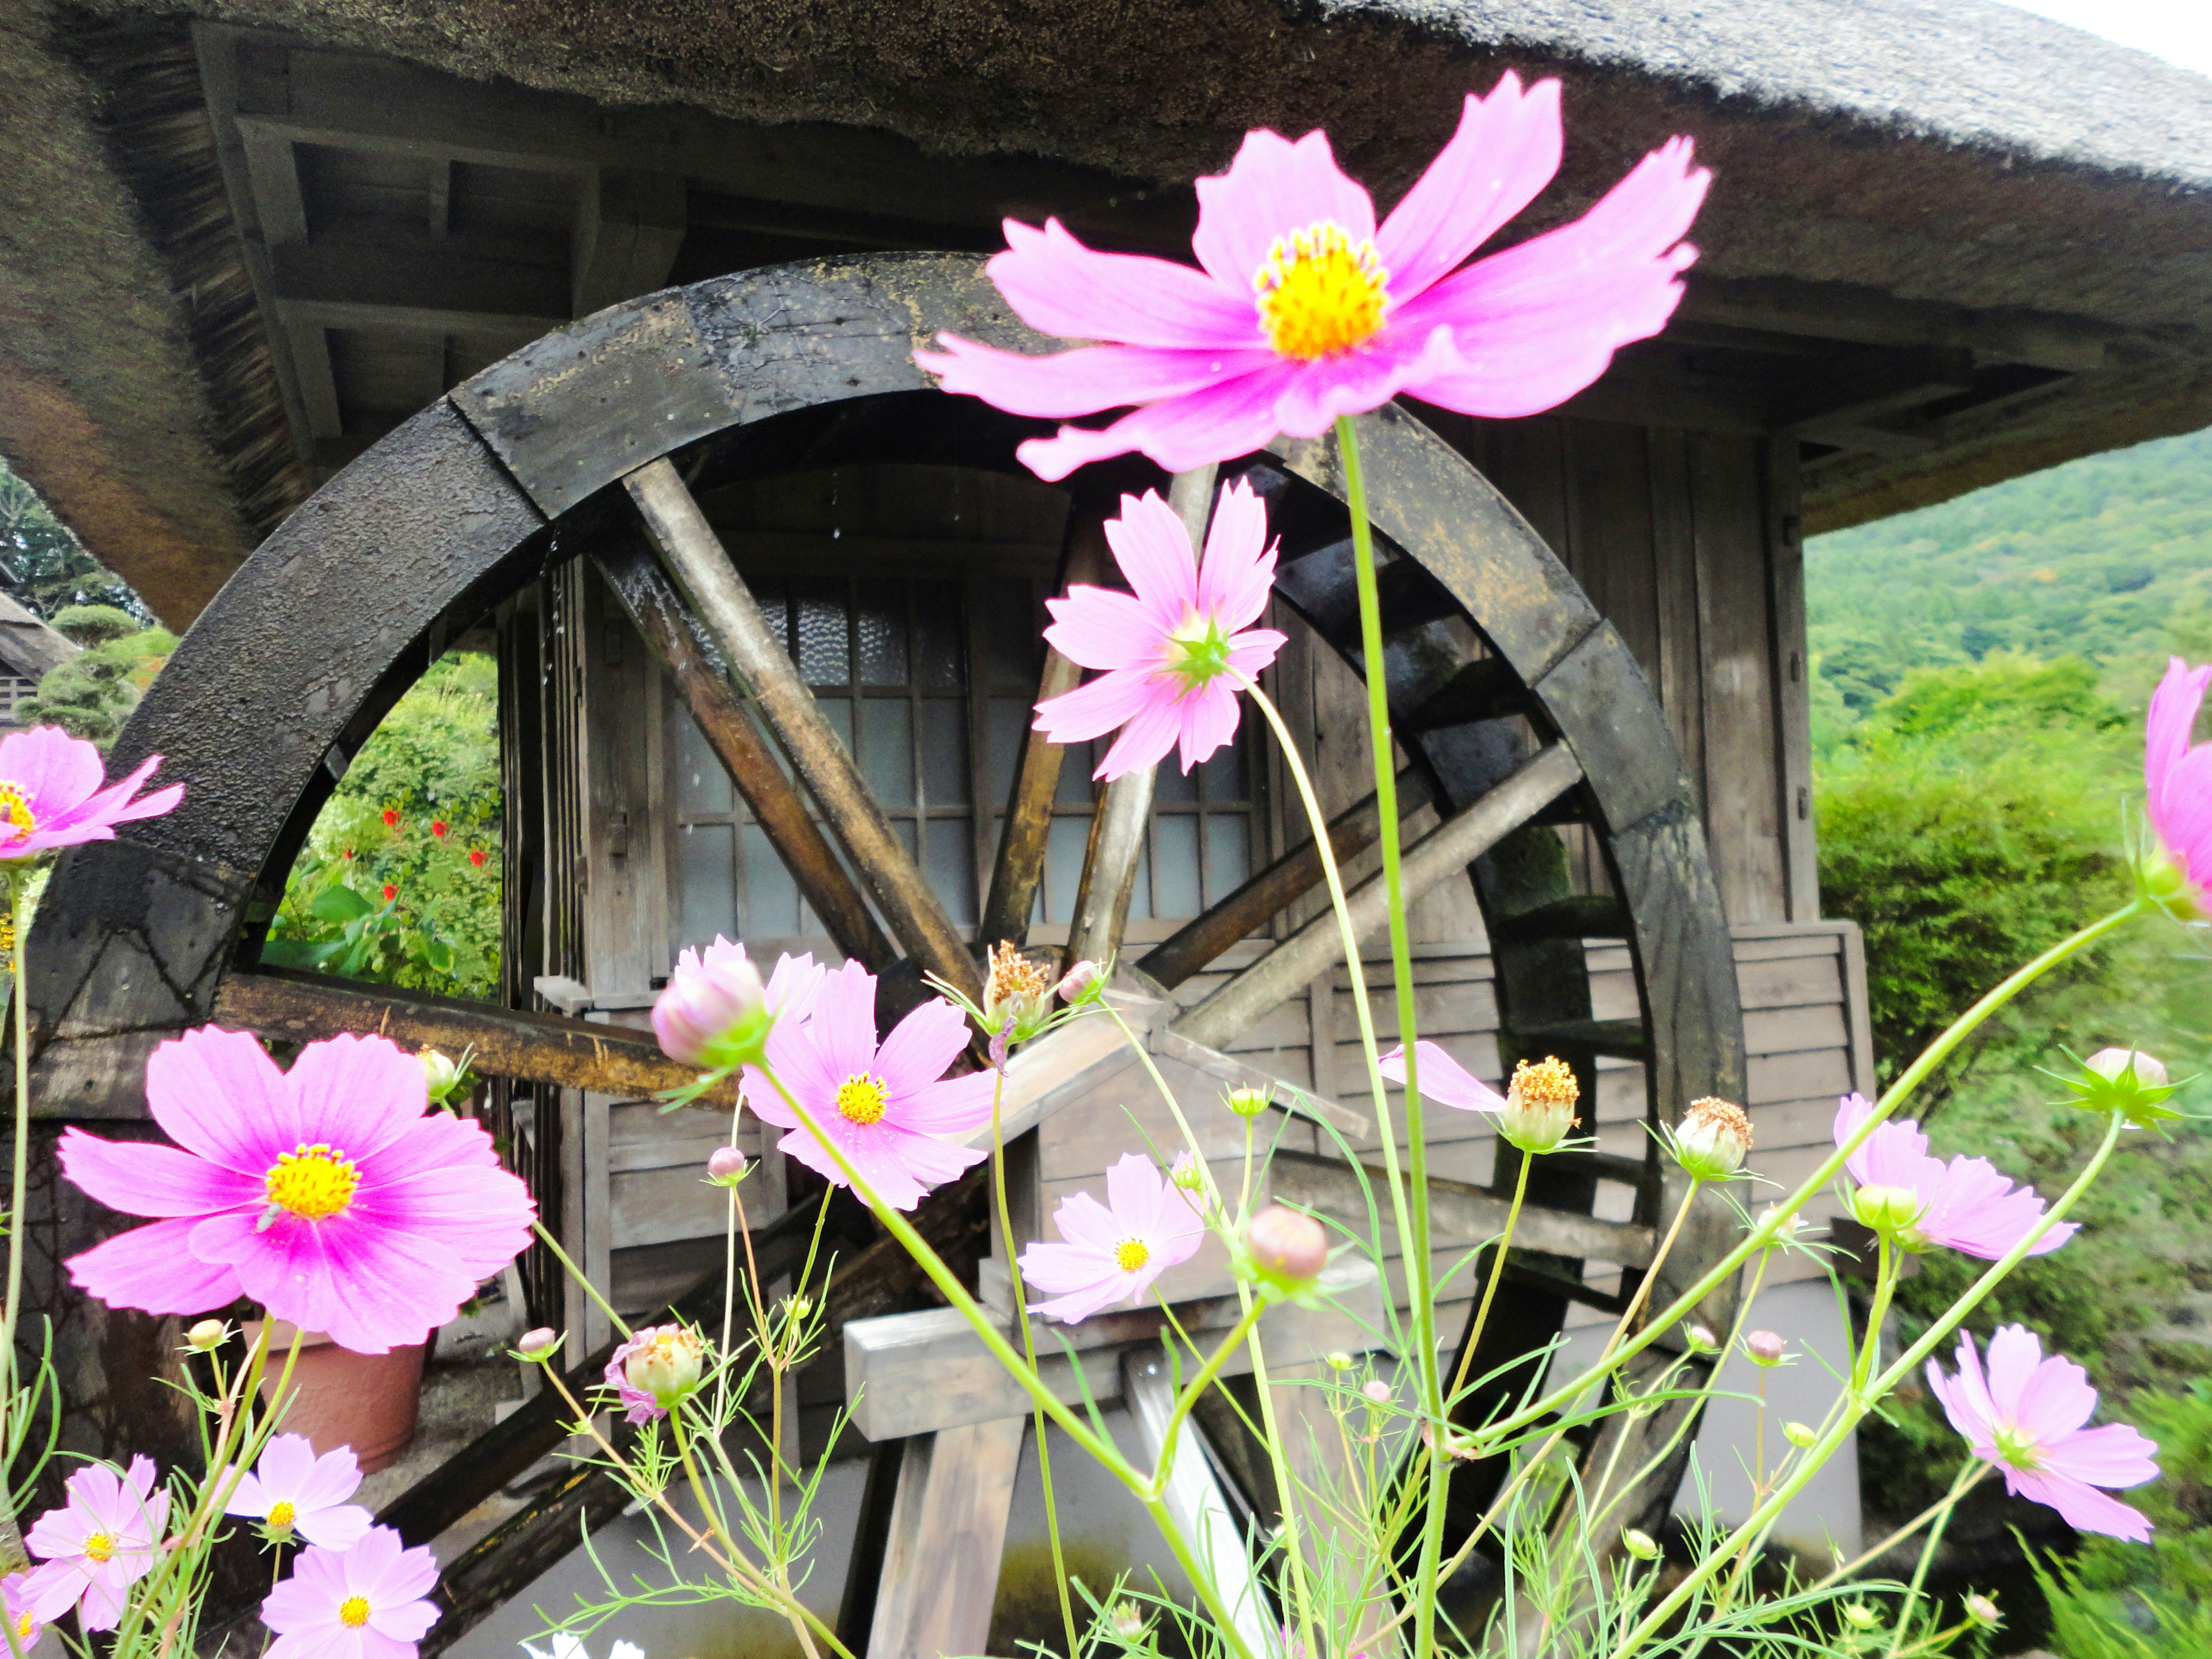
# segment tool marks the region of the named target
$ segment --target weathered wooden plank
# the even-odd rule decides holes
[[[1771,681],[1773,690],[1777,780],[1786,915],[1793,921],[1812,921],[1819,916],[1819,883],[1812,809],[1813,782],[1809,671],[1799,444],[1790,438],[1770,439],[1760,446],[1764,472],[1763,508],[1771,622]]]
[[[1324,872],[1318,848],[1310,838],[1267,866],[1206,912],[1154,947],[1137,964],[1160,984],[1172,989],[1217,959],[1230,945],[1261,929],[1270,919],[1324,883]],[[1380,830],[1376,798],[1372,793],[1328,822],[1328,842],[1340,867],[1375,844]],[[1428,802],[1430,787],[1422,774],[1408,768],[1398,779],[1400,811],[1407,816]]]
[[[1832,951],[1816,956],[1746,961],[1738,957],[1738,982],[1745,1010],[1790,1008],[1844,1001],[1840,953]]]
[[[986,1646],[1027,1416],[1018,1415],[943,1430],[908,1448],[902,1462],[866,1652],[877,1659],[942,1659],[942,1656],[981,1653]]]
[[[1581,769],[1562,746],[1548,744],[1489,793],[1408,848],[1402,860],[1401,890],[1407,903],[1465,866],[1583,778]],[[1196,1041],[1220,1047],[1255,1017],[1292,994],[1342,955],[1341,936],[1334,913],[1323,913],[1275,947],[1269,954],[1176,1022],[1176,1028]],[[1355,937],[1363,936],[1385,921],[1389,896],[1379,873],[1346,897]]]
[[[579,210],[573,233],[570,266],[573,314],[580,318],[620,301],[664,287],[688,229],[686,190],[682,177],[597,167],[586,171],[580,183]]]
[[[1702,807],[1705,788],[1703,672],[1698,633],[1698,603],[1686,441],[1680,428],[1655,428],[1647,433],[1651,499],[1652,542],[1659,666],[1653,677],[1669,726]]]
[[[851,754],[837,737],[755,603],[676,471],[664,459],[627,476],[626,486],[678,584],[687,594],[732,671],[742,677],[759,711],[805,782],[900,945],[925,969],[972,995],[981,995],[981,975],[964,942],[868,788]]]
[[[266,970],[227,976],[221,983],[210,1017],[219,1023],[286,1042],[313,1042],[346,1032],[376,1032],[410,1048],[434,1047],[455,1056],[472,1048],[471,1066],[483,1074],[518,1078],[637,1098],[696,1082],[697,1072],[665,1058],[650,1036],[622,1027],[554,1015],[516,1011],[392,988],[366,988],[313,974]],[[734,1099],[734,1089],[726,1085],[710,1099]]]
[[[1850,1053],[1841,1047],[1771,1056],[1754,1057],[1748,1062],[1746,1104],[1755,1107],[1771,1101],[1801,1099],[1825,1095],[1837,1097],[1854,1086]]]
[[[1841,1003],[1832,1002],[1806,1006],[1748,1010],[1744,1017],[1747,1053],[1756,1059],[1813,1049],[1846,1050],[1850,1038]]]
[[[1653,1229],[1534,1205],[1525,1206],[1515,1230],[1517,1247],[1565,1256],[1640,1266],[1650,1261],[1656,1246]],[[1279,1200],[1304,1206],[1348,1225],[1364,1229],[1368,1215],[1355,1173],[1340,1159],[1278,1152],[1270,1166],[1275,1195]],[[1432,1177],[1429,1182],[1433,1235],[1439,1241],[1479,1242],[1501,1234],[1510,1206],[1506,1200],[1462,1182]],[[1365,1170],[1380,1203],[1384,1174],[1378,1166]],[[1386,1239],[1395,1248],[1386,1204],[1382,1207]]]
[[[596,562],[646,643],[671,677],[696,723],[841,951],[879,974],[895,960],[895,951],[800,797],[761,738],[738,694],[705,643],[704,630],[642,541],[633,537],[617,537],[593,550]]]

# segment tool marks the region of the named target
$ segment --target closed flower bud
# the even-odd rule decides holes
[[[1333,1351],[1324,1356],[1324,1361],[1331,1369],[1340,1372],[1351,1370],[1355,1363],[1352,1355],[1343,1351]]]
[[[185,1340],[195,1352],[208,1352],[222,1345],[228,1337],[228,1327],[224,1321],[210,1318],[196,1322],[185,1333]]]
[[[1525,1153],[1540,1154],[1554,1151],[1579,1122],[1574,1109],[1579,1097],[1579,1085],[1568,1064],[1553,1056],[1534,1065],[1518,1060],[1498,1120],[1500,1132],[1510,1143]]]
[[[716,1070],[760,1060],[774,1018],[759,972],[741,946],[719,939],[702,951],[685,950],[652,1009],[652,1024],[663,1052],[682,1065]]]
[[[1693,1102],[1674,1132],[1674,1153],[1682,1169],[1697,1180],[1723,1181],[1739,1171],[1753,1143],[1753,1128],[1741,1108],[1717,1097],[1705,1097]]]
[[[1369,1401],[1376,1406],[1387,1406],[1395,1400],[1394,1392],[1389,1384],[1379,1379],[1372,1379],[1364,1384],[1361,1392]]]
[[[1920,1218],[1924,1208],[1921,1195],[1911,1188],[1899,1187],[1867,1186],[1856,1188],[1850,1201],[1854,1217],[1872,1231],[1895,1240],[1908,1233]]]
[[[1707,1354],[1717,1352],[1719,1345],[1718,1339],[1710,1328],[1699,1323],[1692,1323],[1685,1328],[1684,1334],[1686,1344],[1692,1352]]]
[[[1983,1593],[1971,1593],[1964,1599],[1964,1611],[1968,1620],[1980,1627],[1992,1629],[1998,1627],[2002,1622],[2002,1616],[1994,1598]]]
[[[813,1310],[814,1304],[811,1297],[802,1292],[795,1294],[787,1298],[787,1305],[790,1320],[793,1322],[802,1321],[808,1317]]]
[[[1225,1097],[1228,1107],[1237,1115],[1248,1120],[1255,1118],[1267,1109],[1272,1103],[1273,1089],[1268,1085],[1248,1085],[1228,1091]]]
[[[1193,1153],[1187,1150],[1176,1154],[1170,1167],[1170,1180],[1174,1186],[1188,1194],[1202,1214],[1209,1206],[1207,1176],[1204,1168]]]
[[[670,1407],[698,1388],[707,1358],[705,1343],[682,1326],[668,1325],[633,1340],[623,1358],[623,1372],[631,1388],[649,1397],[663,1408]]]
[[[1635,1559],[1647,1561],[1656,1559],[1661,1554],[1661,1547],[1650,1534],[1638,1528],[1631,1528],[1624,1530],[1620,1540],[1623,1549]]]
[[[707,1162],[708,1180],[714,1185],[734,1188],[746,1176],[750,1166],[744,1154],[735,1146],[723,1146],[711,1153]]]
[[[2090,1110],[2119,1114],[2129,1124],[2142,1128],[2183,1115],[2165,1104],[2177,1090],[2165,1066],[2153,1056],[2137,1050],[2107,1047],[2081,1062],[2077,1074],[2062,1079],[2075,1097],[2074,1103]]]
[[[425,1048],[417,1055],[424,1072],[428,1098],[434,1104],[445,1105],[462,1080],[462,1069],[451,1057],[434,1048]]]
[[[1809,1449],[1817,1443],[1820,1437],[1817,1430],[1800,1421],[1792,1420],[1783,1425],[1783,1435],[1792,1445],[1801,1449]]]
[[[1771,1367],[1780,1364],[1786,1353],[1786,1342],[1778,1334],[1765,1330],[1758,1330],[1749,1334],[1745,1340],[1746,1351],[1754,1363],[1765,1367]]]
[[[558,1334],[550,1328],[536,1328],[526,1333],[517,1343],[517,1352],[526,1359],[541,1361],[550,1358],[556,1350],[560,1340]]]
[[[1328,1235],[1321,1221],[1279,1204],[1270,1204],[1254,1216],[1247,1230],[1247,1244],[1255,1264],[1265,1276],[1285,1286],[1303,1285],[1321,1273],[1328,1262]]]
[[[1083,958],[1073,964],[1054,987],[1054,993],[1063,1002],[1073,1003],[1080,998],[1099,977],[1097,963]]]
[[[1855,1629],[1862,1631],[1872,1630],[1880,1624],[1880,1615],[1875,1609],[1863,1602],[1855,1601],[1843,1606],[1840,1611],[1844,1621]]]

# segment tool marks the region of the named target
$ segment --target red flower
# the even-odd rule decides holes
[[[382,898],[388,902],[395,900],[398,890],[395,884],[386,882],[382,888]]]
[[[356,849],[349,848],[344,849],[343,857],[349,860],[353,860],[356,856]]]
[[[483,848],[471,848],[467,855],[471,865],[477,867],[483,867],[487,860],[487,854]]]
[[[445,821],[434,819],[430,826],[433,836],[442,839],[447,834],[448,825]]]
[[[397,829],[399,823],[400,816],[397,810],[387,808],[382,813],[383,821],[387,828]]]

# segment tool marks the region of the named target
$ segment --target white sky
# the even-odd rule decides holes
[[[2004,0],[2019,8],[2100,36],[2118,44],[2153,53],[2185,68],[2212,76],[2212,0]]]

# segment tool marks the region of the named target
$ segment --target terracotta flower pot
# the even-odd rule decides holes
[[[324,1334],[306,1334],[290,1382],[291,1403],[280,1421],[279,1431],[304,1434],[319,1454],[350,1446],[364,1474],[392,1463],[411,1442],[416,1430],[426,1343],[395,1348],[381,1355],[359,1354],[339,1346]],[[295,1329],[284,1322],[272,1322],[271,1345],[262,1389],[264,1399],[275,1403],[276,1387]],[[245,1327],[249,1341],[258,1335],[258,1322]]]

